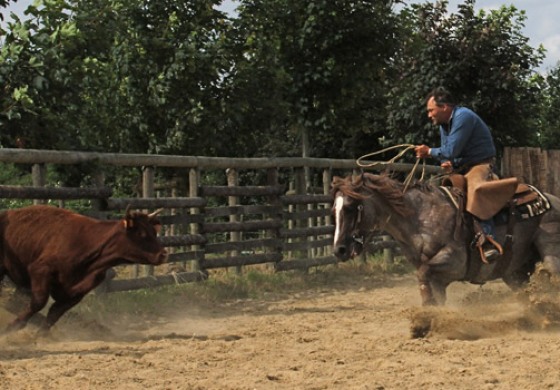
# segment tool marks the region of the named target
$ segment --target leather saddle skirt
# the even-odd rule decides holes
[[[533,217],[544,213],[551,207],[549,202],[545,195],[534,186],[524,183],[518,183],[517,178],[506,178],[487,182],[479,186],[476,191],[479,196],[476,200],[477,205],[470,207],[478,210],[482,209],[482,214],[488,215],[489,218],[508,208],[510,200],[515,201],[516,213],[521,220]],[[442,186],[452,187],[461,190],[463,194],[467,194],[466,181],[464,176],[459,174],[452,174],[443,179]],[[472,214],[477,215],[467,208]]]

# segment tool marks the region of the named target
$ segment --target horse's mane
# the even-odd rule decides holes
[[[332,184],[332,195],[339,191],[345,195],[355,199],[362,200],[367,198],[371,195],[367,192],[376,192],[384,198],[395,212],[402,216],[408,216],[413,214],[413,209],[407,206],[404,200],[404,185],[401,183],[391,178],[386,174],[376,175],[368,173],[364,173],[353,180],[351,175],[346,177],[334,177]]]

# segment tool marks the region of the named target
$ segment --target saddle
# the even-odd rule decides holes
[[[504,207],[497,215],[508,211],[512,203],[517,210],[516,216],[519,221],[540,215],[550,209],[550,204],[545,195],[534,186],[524,183],[519,183],[513,196],[510,201],[508,206]],[[460,191],[466,196],[467,191],[466,184],[466,180],[464,176],[460,174],[450,174],[442,180],[442,187],[450,187]],[[454,202],[456,202],[456,196],[454,196]],[[448,196],[452,196],[449,192]]]
[[[504,207],[493,217],[496,224],[507,224],[506,239],[504,244],[504,248],[494,240],[490,240],[494,246],[498,249],[505,259],[509,259],[511,255],[514,225],[518,221],[538,216],[546,212],[551,206],[546,196],[535,187],[525,183],[518,183],[514,194],[505,207]],[[465,207],[466,202],[465,199],[467,195],[466,180],[464,176],[460,174],[451,174],[442,180],[442,188],[455,205],[457,209],[461,211],[458,215],[458,218],[466,219]],[[488,263],[483,253],[482,248],[485,238],[482,230],[476,220],[472,218],[473,222],[472,226],[472,230],[474,238],[471,244],[479,249],[481,260],[486,263]],[[461,224],[456,224],[457,228]]]

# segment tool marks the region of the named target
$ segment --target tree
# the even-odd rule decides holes
[[[223,107],[222,84],[224,76],[232,66],[228,54],[222,48],[226,32],[231,28],[227,17],[215,7],[222,1],[214,0],[201,0],[189,2],[137,0],[133,2],[126,0],[120,5],[124,28],[117,35],[114,51],[115,69],[120,76],[119,92],[126,112],[124,119],[129,124],[124,130],[124,135],[129,141],[129,150],[166,153],[199,154],[203,153],[212,155],[221,136]]]
[[[229,24],[223,13],[216,10],[217,0],[200,0],[192,2],[163,1],[81,0],[51,0],[39,9],[33,6],[28,9],[31,19],[24,22],[17,20],[12,24],[1,51],[0,76],[6,92],[2,95],[0,121],[3,146],[15,146],[18,139],[25,147],[76,150],[177,153],[210,153],[220,124],[223,100],[220,94],[220,84],[224,73],[232,66],[220,47]]]
[[[540,138],[540,146],[547,149],[560,149],[560,64],[550,70],[545,79],[547,82],[542,94],[542,120],[539,127],[541,129]]]
[[[260,153],[302,155],[301,138],[309,137],[309,150],[303,149],[303,155],[322,157],[349,157],[358,146],[355,141],[365,134],[376,134],[372,128],[378,119],[375,114],[384,106],[384,88],[388,62],[396,50],[395,32],[397,28],[391,8],[393,3],[381,0],[359,1],[337,0],[319,0],[304,2],[293,0],[244,0],[238,9],[239,15],[236,25],[239,57],[232,75],[232,99],[240,102],[237,120],[239,124],[254,126],[255,134],[265,134],[268,142]]]
[[[535,114],[539,101],[538,97],[541,81],[534,69],[542,62],[545,50],[541,47],[534,49],[528,45],[528,39],[520,33],[526,18],[524,11],[519,11],[513,6],[502,6],[499,10],[474,12],[475,0],[466,0],[455,14],[447,14],[447,1],[414,5],[402,11],[401,18],[406,39],[394,65],[402,76],[394,84],[388,100],[391,107],[388,124],[392,142],[421,143],[436,142],[437,132],[432,131],[425,114],[424,98],[430,89],[441,85],[452,91],[461,103],[474,109],[491,127],[498,145],[527,145],[535,140]]]
[[[552,99],[540,100],[543,78],[533,71],[543,58],[543,49],[532,49],[520,31],[526,15],[509,6],[497,11],[474,13],[474,0],[466,0],[457,14],[447,15],[447,2],[409,6],[397,14],[392,8],[399,0],[240,0],[237,17],[230,18],[217,9],[222,0],[194,0],[186,2],[171,0],[48,0],[39,8],[32,6],[27,11],[31,19],[11,22],[0,50],[0,141],[3,146],[121,152],[235,156],[272,156],[357,157],[380,148],[383,142],[395,143],[428,141],[423,98],[431,87],[442,84],[455,92],[463,103],[472,107],[490,124],[499,143],[511,145],[537,142],[536,130],[542,118],[538,116],[540,103],[555,104]]]
[[[8,5],[13,1],[7,0],[0,0],[0,8],[4,8],[8,7]],[[4,16],[3,13],[0,13],[0,20],[4,20]],[[17,0],[13,0],[14,3],[18,1]]]
[[[72,66],[66,53],[75,49],[79,44],[79,38],[74,23],[70,21],[63,3],[59,1],[53,1],[49,10],[40,10],[31,5],[27,11],[33,17],[25,22],[16,18],[8,24],[9,31],[4,40],[0,53],[0,79],[4,92],[0,98],[0,135],[2,146],[53,147],[69,136],[63,131],[58,131],[57,121],[65,107],[65,98],[72,94],[69,71]],[[47,125],[52,121],[56,122],[52,127]]]

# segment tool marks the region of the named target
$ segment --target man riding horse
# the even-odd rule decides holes
[[[501,245],[494,240],[494,227],[493,216],[505,206],[516,191],[518,182],[516,178],[499,179],[494,170],[496,151],[490,130],[483,120],[474,112],[468,108],[457,105],[452,95],[443,88],[439,87],[430,92],[426,99],[427,114],[434,124],[439,126],[441,141],[441,146],[431,148],[426,145],[415,146],[416,158],[432,157],[441,160],[441,167],[448,173],[454,172],[464,175],[467,189],[466,211],[474,216],[476,236],[475,244],[479,247],[482,260],[486,262],[496,260],[503,252]]]

